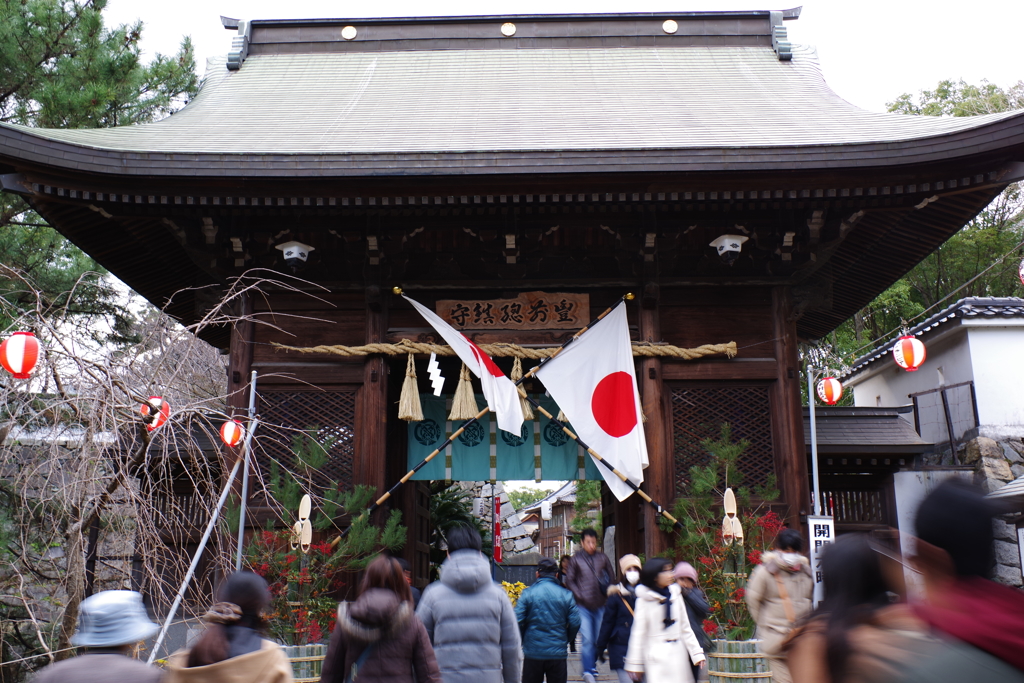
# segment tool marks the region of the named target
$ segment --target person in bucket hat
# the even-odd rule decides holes
[[[160,628],[148,618],[140,593],[133,591],[113,590],[98,593],[83,600],[80,605],[76,632],[71,639],[71,644],[84,649],[79,656],[52,664],[39,671],[32,683],[128,683],[157,683],[162,677],[162,671],[131,658],[129,654],[137,643],[155,634]]]

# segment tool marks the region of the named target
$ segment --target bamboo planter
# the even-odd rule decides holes
[[[766,656],[760,652],[761,640],[745,641],[715,640],[716,651],[707,654],[708,663],[709,683],[771,683],[772,676]]]

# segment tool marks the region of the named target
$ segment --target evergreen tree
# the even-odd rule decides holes
[[[107,0],[0,0],[0,122],[17,125],[65,128],[93,128],[149,122],[171,114],[199,91],[191,40],[185,36],[177,55],[158,55],[146,65],[140,55],[141,22],[106,29],[101,15]],[[115,292],[101,283],[102,267],[53,230],[17,196],[5,194],[0,195],[0,262],[22,274],[28,282],[21,281],[11,273],[0,271],[0,294],[13,307],[0,314],[0,329],[9,328],[17,310],[36,297],[27,295],[27,284],[41,292],[44,315],[107,316],[113,341],[124,341],[130,315]]]

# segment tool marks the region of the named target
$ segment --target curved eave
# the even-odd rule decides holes
[[[332,154],[178,153],[114,150],[49,139],[22,128],[0,125],[0,158],[11,164],[120,177],[219,177],[250,178],[293,177],[480,176],[492,175],[656,172],[667,173],[748,173],[790,171],[836,171],[942,163],[966,157],[995,155],[1024,159],[1024,110],[1016,115],[953,133],[893,142],[760,147],[754,146],[734,147],[499,151]]]

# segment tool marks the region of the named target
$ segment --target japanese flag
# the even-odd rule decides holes
[[[536,374],[564,413],[581,439],[597,453],[637,485],[643,481],[643,469],[649,465],[625,307],[620,304],[603,319],[541,368]],[[598,465],[610,489],[620,501],[625,500],[634,490],[605,468]]]
[[[491,411],[496,416],[498,427],[520,437],[524,419],[517,388],[511,380],[506,377],[489,356],[474,343],[439,317],[434,312],[408,297],[403,295],[448,344],[455,352],[472,373],[480,379],[484,396]]]

